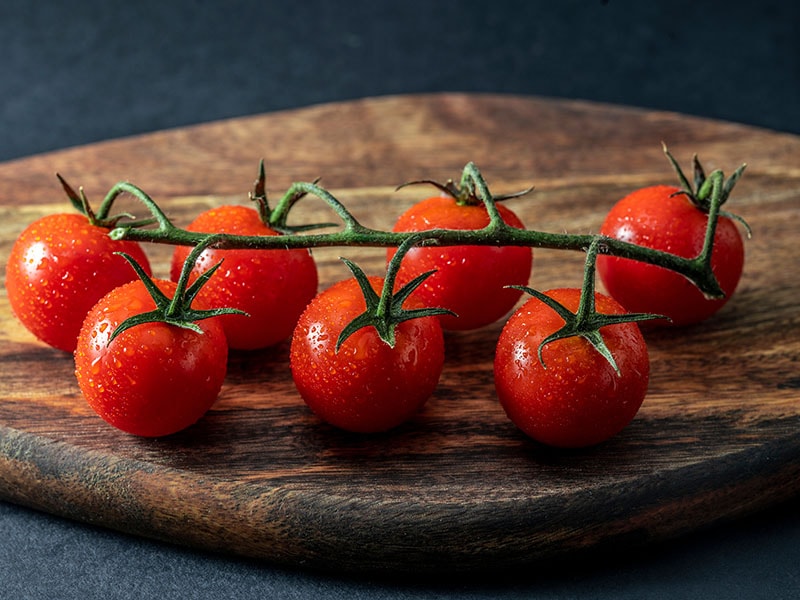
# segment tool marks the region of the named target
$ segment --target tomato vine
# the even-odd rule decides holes
[[[733,179],[726,181],[720,169],[709,174],[704,185],[704,195],[707,199],[708,224],[703,249],[696,257],[688,258],[597,234],[572,234],[513,228],[504,223],[497,210],[497,202],[477,166],[470,161],[464,168],[459,189],[467,189],[483,202],[490,216],[490,222],[485,228],[477,230],[432,229],[427,232],[421,245],[508,245],[578,251],[585,251],[595,243],[599,253],[626,258],[662,267],[685,276],[709,297],[721,297],[723,293],[711,269],[711,254],[715,230],[721,207],[729,192]],[[262,205],[270,225],[284,233],[276,236],[218,235],[214,247],[224,249],[310,248],[344,246],[399,247],[413,234],[409,232],[389,232],[365,226],[329,191],[314,182],[294,182],[273,209]],[[137,199],[149,210],[152,218],[142,220],[118,218],[109,235],[114,239],[165,244],[194,246],[203,242],[209,234],[188,231],[173,224],[161,207],[142,189],[129,182],[120,182],[113,186],[103,200],[96,214],[104,217],[110,213],[113,203],[124,193]],[[325,202],[341,220],[342,228],[334,232],[297,234],[286,223],[291,209],[305,196],[314,196]],[[77,194],[62,180],[65,189],[75,204]],[[88,205],[81,189],[77,203]],[[332,225],[325,223],[302,227],[307,229]],[[262,187],[263,170],[256,187]]]
[[[599,334],[599,328],[612,322],[640,321],[660,316],[640,313],[610,317],[596,313],[593,306],[595,265],[598,255],[615,256],[662,267],[686,277],[708,298],[722,298],[724,293],[712,269],[711,260],[717,223],[721,215],[729,215],[720,209],[744,170],[743,164],[726,180],[722,170],[715,170],[706,176],[695,155],[693,188],[665,144],[662,149],[683,185],[683,192],[708,215],[702,250],[690,258],[599,234],[557,233],[509,226],[501,217],[497,202],[528,193],[532,188],[505,196],[494,196],[477,166],[471,161],[465,165],[458,183],[451,180],[442,185],[429,180],[413,181],[399,186],[422,183],[432,184],[461,203],[483,204],[489,217],[486,227],[471,230],[438,228],[419,233],[375,229],[363,225],[340,200],[316,182],[294,182],[274,206],[270,207],[266,192],[264,162],[260,161],[258,177],[250,195],[263,222],[279,234],[269,236],[220,233],[211,234],[192,231],[176,226],[158,204],[143,190],[130,182],[119,182],[109,190],[95,213],[81,188],[78,193],[59,175],[62,186],[73,204],[92,219],[111,226],[110,237],[115,240],[225,249],[282,249],[348,246],[397,247],[398,253],[388,266],[386,285],[391,286],[404,253],[414,246],[433,245],[522,246],[587,252],[586,264],[581,291],[582,302],[577,313],[573,314],[535,290],[522,286],[514,286],[546,302],[565,319],[566,325],[551,338],[583,336],[616,368],[614,360]],[[360,327],[378,324],[385,342],[391,344],[391,331],[401,313],[386,321],[387,299],[393,298],[393,289],[387,289],[379,296],[367,298],[369,310],[347,328],[348,335]],[[291,212],[307,195],[321,199],[340,219],[341,223],[321,223],[293,226],[287,222]],[[149,218],[139,219],[127,213],[109,218],[115,201],[126,193],[142,203],[150,213]],[[351,261],[344,262],[358,278],[360,271]],[[444,312],[449,307],[430,307],[430,311]],[[313,231],[338,226],[338,230],[330,232]],[[396,295],[404,299],[410,291]]]
[[[417,298],[414,291],[428,285],[427,277],[444,273],[441,256],[432,271],[427,263],[410,277],[399,277],[400,266],[413,248],[455,246],[544,248],[586,253],[581,288],[541,291],[509,281],[505,271],[495,292],[522,291],[534,297],[513,314],[502,331],[494,363],[500,401],[512,420],[536,439],[557,421],[565,428],[546,444],[580,445],[605,439],[631,420],[645,395],[649,370],[646,345],[636,323],[673,317],[648,307],[634,311],[595,291],[596,272],[603,261],[623,259],[663,268],[688,280],[707,298],[724,298],[728,280],[719,280],[711,264],[719,221],[728,229],[731,217],[750,229],[741,219],[721,209],[744,170],[744,164],[727,179],[720,169],[706,175],[695,156],[693,186],[664,145],[664,153],[677,174],[683,188],[660,186],[657,201],[671,203],[682,195],[692,202],[693,248],[681,254],[633,242],[624,235],[558,233],[525,228],[516,217],[510,223],[500,202],[527,194],[532,188],[512,195],[494,195],[476,164],[467,162],[457,182],[414,181],[400,185],[432,184],[447,197],[445,206],[458,205],[458,210],[480,208],[480,219],[460,230],[461,221],[431,219],[435,229],[385,231],[363,225],[341,201],[316,181],[293,183],[272,207],[268,198],[263,160],[250,196],[257,210],[247,209],[259,227],[233,228],[231,212],[220,210],[215,223],[178,228],[158,203],[137,185],[123,181],[112,186],[95,211],[83,192],[57,176],[71,203],[114,242],[165,244],[192,249],[172,266],[183,264],[172,299],[127,255],[153,302],[155,308],[117,323],[110,340],[136,325],[160,321],[202,334],[195,321],[248,312],[224,292],[206,308],[193,309],[191,303],[229,250],[267,251],[341,247],[389,247],[386,276],[370,278],[348,258],[341,258],[352,276],[313,298],[295,324],[291,351],[292,375],[304,401],[325,420],[354,431],[379,431],[406,420],[427,398],[437,383],[443,360],[442,318],[459,315],[446,299]],[[336,223],[291,224],[290,217],[307,196],[322,200],[338,219]],[[149,213],[142,218],[128,213],[113,214],[115,202],[126,195],[138,200]],[[544,399],[572,394],[583,394],[572,415],[562,404],[554,403],[550,414]],[[221,282],[248,290],[259,308],[270,289],[255,290],[251,280]],[[202,255],[215,253],[214,265],[190,285],[189,277]],[[575,381],[591,382],[598,378],[612,384],[607,390],[584,389]],[[259,267],[250,270],[260,278],[267,263],[248,255]],[[424,381],[421,393],[411,393],[406,384],[414,384]],[[335,339],[335,348],[322,352],[319,347]],[[567,380],[576,388],[570,392],[559,387]],[[402,359],[430,353],[424,361]],[[531,398],[533,386],[541,391],[542,398]],[[595,375],[578,376],[576,369],[586,369]],[[293,286],[278,276],[274,285]],[[559,360],[566,354],[574,357],[574,364]],[[465,264],[472,260],[448,260],[447,264]],[[538,406],[545,412],[532,414],[532,406]],[[228,270],[241,276],[241,269],[235,266]],[[397,396],[397,402],[386,400],[386,394]],[[661,217],[661,225],[677,223]],[[557,359],[548,363],[544,352]]]

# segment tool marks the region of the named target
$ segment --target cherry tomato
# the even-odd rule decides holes
[[[117,288],[102,298],[88,314],[79,335],[75,355],[75,371],[79,386],[87,402],[101,418],[121,430],[138,436],[157,437],[169,435],[190,426],[200,419],[215,402],[226,374],[228,350],[224,332],[218,316],[196,322],[202,333],[162,322],[140,324],[125,330],[109,342],[112,332],[129,317],[155,309],[155,303],[139,279]],[[176,285],[171,281],[154,280],[158,287],[167,295],[174,293]],[[196,308],[205,308],[202,292],[194,302]]]
[[[533,255],[530,247],[452,246],[411,248],[403,259],[397,278],[398,284],[404,284],[422,273],[437,270],[413,293],[427,306],[446,308],[458,315],[441,315],[442,327],[449,330],[471,330],[495,322],[511,310],[522,294],[519,290],[505,288],[510,285],[525,285],[530,277]],[[467,230],[484,228],[490,221],[485,205],[458,204],[452,196],[435,196],[417,203],[400,216],[393,228],[395,232],[425,231],[436,228]],[[509,209],[498,203],[498,209],[504,222],[513,227],[524,228],[522,221]],[[391,259],[396,250],[392,248],[387,251],[387,261]]]
[[[222,259],[224,263],[203,289],[206,296],[213,305],[240,309],[249,315],[223,315],[222,319],[230,348],[247,350],[271,346],[289,338],[301,313],[317,292],[318,278],[315,261],[307,249],[253,250],[244,249],[224,250],[209,248],[204,251],[196,262],[192,274],[192,280]],[[262,222],[257,211],[247,206],[228,205],[202,212],[189,226],[188,230],[198,232],[269,236],[278,234]],[[173,255],[170,276],[176,282],[191,248],[184,246],[177,246]]]
[[[358,330],[345,340],[337,352],[336,346],[339,335],[345,327],[365,310],[365,301],[356,279],[349,279],[340,282],[321,292],[309,305],[300,318],[292,338],[290,357],[291,372],[300,395],[313,412],[326,422],[343,429],[358,432],[378,432],[388,430],[406,421],[421,408],[436,388],[444,363],[444,344],[442,331],[437,317],[431,316],[402,321],[395,328],[396,343],[392,348],[380,338],[375,328],[370,326]],[[382,278],[372,277],[368,281],[379,294],[383,284]],[[403,307],[412,308],[418,306],[411,297]]]
[[[722,299],[708,299],[685,277],[663,268],[628,259],[603,255],[598,257],[597,266],[598,272],[607,292],[630,311],[660,314],[670,318],[669,322],[662,320],[652,322],[661,325],[683,326],[696,323],[708,318],[719,310],[734,293],[742,273],[744,262],[744,244],[738,228],[732,219],[721,215],[716,228],[711,262],[712,270],[726,296]],[[685,258],[693,258],[702,250],[708,218],[707,214],[694,205],[691,200],[676,187],[663,185],[638,189],[621,200],[611,209],[600,230],[603,235],[651,248],[670,252]]]
[[[539,299],[531,298],[514,313],[503,328],[497,344],[494,367],[496,389],[500,403],[513,423],[534,440],[556,447],[583,447],[598,444],[619,432],[634,418],[646,395],[649,377],[649,361],[646,343],[636,323],[616,324],[600,328],[600,332],[619,369],[619,375],[608,360],[599,353],[589,341],[579,336],[560,339],[546,344],[542,350],[543,366],[538,357],[538,350],[542,341],[564,325],[564,319]],[[573,312],[578,308],[581,290],[564,288],[544,292]],[[596,309],[598,313],[617,314],[626,312],[615,300],[596,292]]]
[[[150,267],[144,252],[137,243],[129,241],[114,241],[108,235],[108,229],[90,224],[86,216],[76,213],[50,215],[37,220],[25,229],[14,243],[7,263],[5,283],[10,305],[18,320],[41,341],[55,348],[68,352],[73,352],[84,317],[93,305],[108,292],[123,284],[136,279],[136,275],[121,256],[114,254],[120,251],[128,253],[149,273]]]

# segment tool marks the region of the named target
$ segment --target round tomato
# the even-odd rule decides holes
[[[177,432],[193,424],[203,416],[216,400],[226,374],[228,350],[224,332],[218,316],[196,322],[202,332],[161,322],[151,322],[137,325],[123,331],[109,342],[111,335],[123,321],[135,315],[154,310],[156,305],[142,281],[137,280],[117,288],[102,298],[88,314],[79,335],[75,355],[75,372],[79,386],[87,402],[101,418],[121,430],[138,436],[159,437]],[[171,281],[155,280],[156,285],[167,295],[175,293],[176,285]],[[197,308],[204,309],[203,300],[199,297],[194,301]]]
[[[505,287],[511,285],[525,285],[530,277],[533,255],[531,248],[510,246],[432,246],[411,248],[403,258],[396,281],[402,285],[425,272],[436,270],[414,293],[426,306],[441,307],[453,311],[456,315],[443,315],[439,317],[444,328],[451,330],[471,330],[495,322],[512,309],[522,292]],[[429,198],[416,204],[400,216],[393,228],[394,232],[407,232],[424,231],[436,228],[467,230],[481,229],[490,223],[489,215],[484,205],[460,204],[451,196],[444,195]],[[510,209],[498,203],[497,207],[504,222],[510,226],[521,229],[525,226]],[[393,257],[396,249],[387,250],[387,261]]]
[[[536,298],[531,298],[514,313],[504,327],[498,340],[494,365],[495,383],[499,401],[512,422],[534,440],[556,447],[583,447],[598,444],[619,432],[635,417],[646,395],[649,377],[649,360],[646,344],[637,324],[628,322],[601,327],[600,332],[619,369],[618,374],[611,363],[585,338],[578,336],[560,339],[547,343],[542,350],[542,362],[538,357],[539,346],[544,339],[561,328],[565,321],[555,310]],[[580,289],[553,289],[544,293],[574,313],[580,300]],[[627,312],[610,297],[595,293],[597,313],[619,314]]]
[[[659,320],[652,323],[679,326],[693,324],[706,319],[718,311],[734,293],[742,273],[744,262],[744,246],[741,234],[733,220],[721,215],[716,228],[711,261],[712,270],[725,294],[724,298],[710,299],[685,277],[664,268],[628,259],[605,255],[598,256],[597,269],[606,291],[630,311],[659,314],[669,317],[670,321]],[[658,250],[666,251],[685,258],[694,258],[702,250],[709,216],[694,204],[688,196],[674,186],[658,185],[637,190],[621,200],[611,209],[600,230],[603,235]]]
[[[18,320],[41,341],[55,348],[68,352],[73,352],[84,317],[96,302],[113,289],[138,277],[122,257],[114,254],[121,251],[128,253],[149,273],[150,266],[142,248],[136,242],[112,240],[108,235],[109,229],[90,224],[86,215],[76,214],[55,214],[43,217],[27,227],[14,243],[7,263],[5,283],[10,305]]]
[[[441,325],[435,315],[403,321],[396,325],[394,347],[383,341],[374,327],[368,326],[356,331],[336,349],[338,337],[348,324],[365,311],[366,303],[358,283],[354,278],[340,282],[323,291],[311,302],[302,315],[293,334],[290,355],[291,372],[300,395],[313,412],[323,420],[342,429],[358,432],[380,432],[398,426],[416,413],[433,393],[440,377],[444,360],[444,343]],[[380,294],[384,279],[372,277],[369,281],[375,291]],[[417,304],[411,298],[406,302],[407,308],[415,308]]]
[[[317,292],[318,278],[316,264],[308,249],[284,249],[264,250],[234,249],[224,250],[208,248],[200,256],[196,262],[191,275],[192,280],[222,259],[222,265],[203,289],[206,296],[213,305],[231,307],[244,311],[247,315],[225,315],[221,316],[230,348],[247,350],[272,346],[290,337],[300,314]],[[261,236],[277,235],[277,232],[266,226],[255,209],[246,206],[228,205],[202,212],[189,226],[188,231]],[[184,263],[192,248],[179,246],[174,249],[170,274],[172,281],[177,281]]]

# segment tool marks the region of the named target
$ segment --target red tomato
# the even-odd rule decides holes
[[[734,293],[742,273],[744,261],[744,247],[742,237],[734,221],[728,217],[720,216],[716,229],[711,263],[712,269],[725,295],[724,299],[708,299],[685,277],[663,268],[628,259],[604,255],[598,256],[597,269],[607,292],[630,311],[659,314],[669,317],[672,321],[659,320],[651,323],[678,326],[692,324],[706,319],[718,311]],[[643,246],[672,253],[685,258],[693,258],[702,250],[708,218],[685,194],[673,195],[681,190],[676,187],[660,185],[637,190],[621,200],[611,210],[599,231],[604,235]]]
[[[87,316],[79,336],[75,355],[76,377],[85,399],[100,417],[121,430],[138,436],[157,437],[169,435],[192,425],[204,415],[218,397],[226,373],[228,351],[222,325],[218,317],[197,321],[202,333],[162,322],[141,324],[123,331],[109,343],[110,336],[121,323],[131,316],[153,310],[155,304],[142,282],[138,280],[117,288],[102,298]],[[176,287],[173,282],[156,280],[158,287],[167,295],[173,294]],[[206,308],[199,298],[194,301],[197,308]]]
[[[316,293],[318,282],[316,265],[308,249],[250,250],[246,249],[224,250],[210,248],[205,250],[196,262],[191,277],[191,281],[222,259],[222,265],[203,289],[206,296],[213,305],[240,309],[249,315],[223,315],[222,318],[230,349],[256,349],[274,345],[289,338],[300,314]],[[200,214],[186,229],[198,232],[269,236],[278,233],[263,224],[257,211],[249,207],[231,205],[212,209]],[[177,281],[183,264],[192,248],[177,246],[174,251],[171,268],[171,280]]]
[[[138,278],[123,257],[113,254],[120,251],[128,253],[150,274],[150,266],[143,250],[137,243],[129,241],[114,241],[108,235],[109,229],[91,225],[86,216],[76,213],[50,215],[37,220],[24,230],[13,245],[6,268],[5,285],[12,310],[21,323],[40,340],[53,347],[68,352],[74,351],[81,325],[87,313],[98,300],[114,288]]]
[[[558,447],[584,447],[600,443],[618,433],[634,418],[646,395],[649,377],[649,359],[645,341],[636,323],[616,324],[599,329],[604,341],[616,362],[620,373],[583,337],[569,337],[548,343],[542,350],[543,366],[537,355],[541,342],[564,325],[564,319],[551,308],[536,298],[531,298],[512,315],[502,331],[497,345],[494,366],[496,388],[499,400],[507,415],[525,434],[542,443]],[[580,289],[555,289],[545,293],[573,312],[579,307]],[[596,311],[605,314],[618,314],[626,312],[616,301],[596,292]]]
[[[410,249],[403,259],[397,278],[398,283],[402,285],[419,275],[432,270],[437,270],[413,294],[427,306],[446,308],[458,315],[443,315],[439,317],[444,328],[451,330],[471,330],[495,322],[512,309],[522,292],[504,286],[527,284],[530,275],[533,257],[532,249],[528,247],[456,246],[418,247]],[[396,232],[424,231],[436,228],[467,230],[480,229],[490,223],[485,205],[458,204],[452,196],[435,196],[417,203],[399,217],[393,229]],[[499,204],[498,209],[504,222],[513,227],[523,229],[524,225],[512,211]],[[394,256],[396,249],[387,250],[387,262]]]
[[[388,430],[406,421],[420,409],[436,388],[444,363],[444,344],[442,331],[437,317],[431,316],[404,321],[396,326],[394,348],[385,343],[372,326],[359,329],[345,340],[337,352],[336,346],[339,335],[348,324],[366,310],[363,296],[356,279],[348,279],[334,285],[319,294],[309,305],[301,317],[293,334],[290,357],[292,375],[300,395],[313,412],[326,422],[343,429],[358,432],[378,432]],[[369,282],[379,294],[383,279],[372,277]],[[404,308],[416,308],[416,303],[409,298]]]

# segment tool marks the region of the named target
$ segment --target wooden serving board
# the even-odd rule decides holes
[[[458,178],[465,163],[475,161],[496,194],[536,185],[535,193],[511,204],[531,229],[595,232],[612,203],[636,187],[675,180],[661,149],[662,139],[684,164],[697,152],[708,170],[749,165],[728,206],[751,223],[746,269],[736,297],[714,319],[691,329],[650,334],[652,380],[648,397],[635,421],[613,440],[585,451],[558,451],[541,447],[521,435],[504,415],[494,396],[491,366],[493,346],[503,323],[476,332],[447,335],[448,361],[436,394],[413,422],[385,435],[361,436],[335,431],[312,416],[295,393],[287,367],[287,344],[271,350],[233,355],[221,398],[205,419],[191,429],[163,440],[138,439],[108,427],[84,404],[73,377],[71,357],[39,344],[13,320],[3,292],[0,309],[0,498],[59,515],[148,537],[285,564],[349,571],[462,571],[529,564],[578,550],[620,548],[667,538],[765,508],[800,493],[800,277],[796,246],[800,223],[800,138],[789,135],[673,114],[548,99],[450,94],[370,99],[231,120],[65,150],[0,165],[0,255],[5,263],[13,238],[35,217],[69,208],[54,174],[59,172],[97,203],[117,180],[130,180],[149,192],[178,224],[185,224],[201,209],[223,202],[246,202],[261,157],[266,161],[270,196],[278,198],[292,182],[318,178],[366,224],[388,229],[397,215],[428,190],[393,188],[407,180]],[[540,289],[580,283],[583,256],[577,254],[537,250],[531,283]],[[323,286],[347,274],[337,257],[345,254],[376,273],[382,269],[384,250],[342,248],[317,251]],[[169,247],[148,246],[157,273],[165,274]],[[298,212],[315,218],[326,209],[310,200]]]

